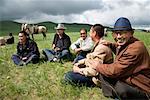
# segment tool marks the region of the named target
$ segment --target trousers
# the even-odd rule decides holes
[[[28,58],[26,61],[23,61],[19,55],[15,54],[14,55],[13,54],[11,58],[13,62],[17,65],[22,66],[28,64],[30,62],[34,63],[32,64],[38,63],[39,59],[39,57],[35,54],[34,54],[29,57]]]
[[[104,95],[104,96],[108,97],[117,98],[123,100],[149,100],[148,97],[149,94],[147,94],[140,90],[132,86],[131,86],[124,82],[109,78],[102,75],[100,75],[101,85],[102,91]]]

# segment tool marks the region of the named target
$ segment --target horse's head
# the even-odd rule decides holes
[[[25,31],[29,28],[29,24],[25,23],[22,23],[21,27],[21,31]]]
[[[24,31],[28,33],[28,34],[32,34],[31,30],[31,26],[28,24],[27,23],[23,23],[21,26],[21,31]]]

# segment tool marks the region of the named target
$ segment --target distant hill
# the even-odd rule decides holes
[[[9,34],[7,33],[11,33],[10,32],[14,34],[18,34],[19,30],[20,32],[21,27],[21,23],[16,22],[12,21],[0,21],[0,36],[5,36]],[[85,28],[89,30],[91,26],[92,25],[86,24],[80,24],[74,23],[70,24],[66,23],[63,23],[67,28],[66,32],[80,32],[78,31],[82,28]],[[37,25],[43,25],[47,27],[48,31],[48,33],[56,32],[55,31],[54,27],[58,26],[57,25],[57,23],[50,22],[46,21],[48,22],[37,23]]]
[[[19,23],[12,21],[0,21],[0,35],[8,35],[8,33],[13,32],[11,33],[15,33],[19,32],[20,28],[20,23]]]

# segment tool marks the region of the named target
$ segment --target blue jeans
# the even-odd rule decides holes
[[[89,51],[83,51],[79,53],[76,57],[73,62],[74,65],[76,63],[80,60],[86,58],[87,53],[91,52]]]
[[[44,48],[43,53],[46,57],[48,61],[52,61],[54,57],[57,57],[59,59],[64,58],[66,56],[69,60],[71,56],[69,50],[63,50],[60,52],[56,52],[53,50],[45,49]]]
[[[83,86],[83,85],[88,87],[95,86],[95,85],[92,80],[92,77],[87,77],[78,73],[72,72],[74,71],[70,71],[66,73],[65,76],[64,80],[69,83],[75,85]]]
[[[11,58],[15,64],[21,66],[25,64],[29,64],[27,63],[32,62],[33,64],[38,63],[39,59],[39,58],[36,54],[32,55],[25,61],[21,60],[20,56],[16,54],[14,54],[14,56],[13,54]]]
[[[83,55],[79,55],[74,59],[73,64],[77,63],[79,60],[86,58],[87,57],[81,56]]]
[[[42,51],[45,56],[46,57],[48,61],[52,61],[55,56],[53,55],[55,55],[55,51],[53,50],[45,49]]]

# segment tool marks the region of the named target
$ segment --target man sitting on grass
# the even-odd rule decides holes
[[[39,61],[40,54],[37,46],[36,42],[35,42],[32,40],[27,38],[27,33],[24,31],[20,31],[18,37],[19,35],[19,42],[17,46],[17,54],[12,55],[12,59],[15,64],[21,66],[28,64],[29,62],[36,63]]]
[[[43,53],[48,61],[51,62],[56,61],[61,62],[61,59],[69,59],[71,58],[71,54],[69,48],[71,44],[70,38],[65,32],[66,26],[65,28],[63,24],[59,24],[57,25],[59,26],[55,27],[56,31],[56,33],[53,40],[52,46],[52,50],[46,49],[43,50]]]
[[[74,58],[73,64],[78,62],[80,60],[84,58],[86,58],[87,53],[91,53],[90,52],[93,46],[93,42],[91,38],[88,36],[87,35],[87,30],[83,28],[80,30],[80,38],[78,40],[71,44],[71,49],[77,54],[75,60]]]
[[[127,18],[121,17],[115,23],[112,35],[116,43],[107,43],[107,45],[109,45],[116,55],[115,61],[113,63],[109,64],[102,64],[98,62],[94,61],[89,61],[90,66],[100,73],[101,75],[100,79],[102,83],[101,86],[102,86],[102,90],[104,95],[110,97],[117,98],[120,100],[149,100],[150,98],[150,57],[148,51],[144,45],[144,43],[133,36],[134,31],[131,26],[130,22]]]
[[[96,24],[92,26],[90,32],[90,36],[94,42],[94,46],[92,50],[91,49],[91,53],[87,54],[87,57],[84,59],[80,60],[76,63],[75,63],[73,67],[73,71],[69,71],[69,72],[65,74],[65,81],[69,82],[70,83],[81,85],[91,86],[95,86],[95,84],[99,86],[99,79],[97,78],[99,75],[97,71],[96,73],[96,70],[90,67],[89,62],[90,61],[94,61],[100,63],[112,63],[113,61],[113,57],[112,52],[110,48],[102,44],[105,40],[103,39],[104,33],[104,28],[103,26],[99,24]]]

